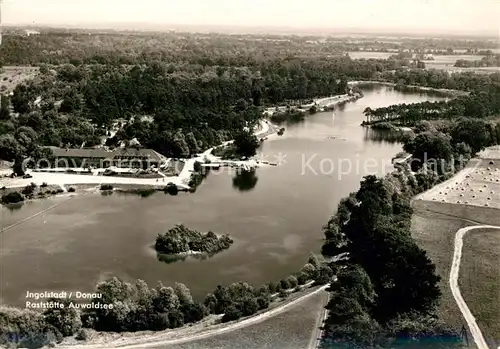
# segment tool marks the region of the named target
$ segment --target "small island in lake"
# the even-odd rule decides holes
[[[183,225],[176,225],[165,233],[163,234],[158,234],[155,245],[155,249],[158,253],[170,255],[206,254],[214,254],[229,248],[233,241],[228,235],[224,235],[218,236],[214,233],[210,231],[206,233],[202,233],[195,230],[188,229]]]

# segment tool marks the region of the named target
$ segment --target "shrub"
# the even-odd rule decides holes
[[[293,288],[297,286],[298,285],[298,281],[296,277],[292,275],[290,276],[286,279],[290,287],[288,288]]]
[[[243,316],[249,316],[254,314],[259,310],[259,306],[258,302],[256,298],[251,298],[244,300],[242,303],[242,307],[241,311]]]
[[[309,279],[309,275],[303,272],[301,272],[297,279],[299,285],[305,285]]]
[[[36,189],[37,185],[35,183],[31,183],[31,184],[26,186],[22,191],[22,194],[26,195],[30,195],[33,194],[35,189]]]
[[[206,306],[199,304],[195,303],[193,304],[186,304],[181,307],[182,312],[184,315],[184,322],[187,323],[193,323],[197,322],[201,320],[207,315],[208,315],[208,310]]]
[[[168,183],[166,187],[164,188],[164,192],[169,194],[172,195],[176,195],[178,194],[178,190],[177,186],[173,183]]]
[[[2,203],[5,204],[11,204],[20,202],[24,201],[24,198],[22,194],[18,192],[12,192],[2,196]]]
[[[239,319],[242,315],[241,311],[238,309],[236,305],[232,304],[229,306],[228,306],[222,318],[222,322],[227,322]]]
[[[267,309],[269,307],[270,303],[269,297],[258,297],[257,300],[257,302],[259,310]]]
[[[199,173],[202,172],[203,167],[202,166],[201,162],[197,161],[196,161],[193,166],[194,171]]]
[[[109,184],[101,184],[100,190],[113,190],[113,186]]]
[[[68,192],[70,192],[71,193],[76,191],[74,187],[70,187],[68,190]]]
[[[70,302],[65,300],[65,308],[61,309],[56,308],[52,309],[48,309],[45,311],[43,313],[46,322],[59,330],[63,336],[71,336],[77,332],[81,328],[82,324],[78,310],[73,308],[69,308]],[[58,301],[53,299],[48,300],[51,301]]]
[[[76,340],[87,341],[91,339],[92,337],[92,335],[91,330],[83,328],[81,328],[78,332],[75,337]]]
[[[280,281],[280,290],[286,290],[291,288],[291,286],[288,280],[289,279],[284,279]]]
[[[45,182],[44,182],[39,186],[42,188],[44,188],[48,186],[49,185]]]
[[[277,287],[277,283],[275,282],[269,282],[267,285],[268,288],[270,293],[273,294],[277,292],[278,292]]]
[[[171,328],[175,328],[182,327],[184,324],[184,316],[181,311],[177,310],[174,310],[168,313],[168,319],[170,327]]]
[[[279,296],[281,298],[287,298],[289,296],[289,292],[288,294],[287,290],[283,289],[281,291],[280,289]]]

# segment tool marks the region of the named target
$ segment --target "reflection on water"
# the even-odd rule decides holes
[[[382,143],[395,143],[402,142],[405,138],[407,133],[402,131],[388,130],[374,129],[366,127],[365,130],[364,140],[366,141],[370,140]]]
[[[24,205],[24,202],[18,202],[20,203],[10,204],[5,206],[8,210],[12,212],[20,210]]]
[[[338,104],[335,108],[336,112],[337,110],[340,111],[344,111],[346,108],[346,104],[348,103],[340,103],[342,104]]]
[[[239,190],[240,191],[249,191],[255,188],[256,185],[258,181],[258,177],[256,175],[256,170],[254,169],[252,170],[246,170],[236,171],[236,175],[234,176],[232,180],[233,188],[235,188]]]
[[[157,253],[157,257],[158,261],[168,264],[170,264],[178,262],[183,262],[189,259],[197,260],[201,261],[206,260],[214,256],[216,254],[208,254],[202,253],[198,254],[194,254],[186,255],[188,254],[180,255],[178,254],[176,255]]]

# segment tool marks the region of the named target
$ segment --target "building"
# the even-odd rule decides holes
[[[25,31],[24,29],[24,34],[25,36],[38,35],[40,34],[40,32],[35,30],[26,29]]]
[[[55,161],[50,166],[55,167],[85,168],[89,167],[102,168],[114,167],[123,168],[136,168],[147,169],[153,167],[158,168],[167,161],[166,157],[151,149],[125,148],[120,148],[110,151],[100,148],[66,148],[50,147],[55,157]]]

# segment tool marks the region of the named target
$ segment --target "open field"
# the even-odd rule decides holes
[[[29,80],[34,78],[38,73],[39,68],[37,67],[8,66],[5,66],[0,69],[0,93],[5,94],[12,92],[16,86],[24,81]]]
[[[500,226],[500,147],[491,147],[480,153],[479,158],[471,160],[467,167],[450,179],[419,195],[412,202],[414,213],[412,219],[412,234],[420,246],[425,249],[436,266],[437,273],[441,276],[440,288],[443,294],[440,309],[440,314],[443,320],[460,330],[466,324],[452,294],[448,283],[454,253],[455,237],[458,230],[467,226],[484,225]],[[496,348],[500,337],[500,306],[491,307],[492,303],[499,304],[500,256],[500,233],[492,230],[483,232],[472,232],[465,236],[460,269],[459,284],[462,294],[472,313],[476,318],[483,334]],[[491,342],[494,337],[497,342]]]
[[[459,276],[459,286],[463,297],[472,313],[476,318],[485,339],[492,348],[497,348],[500,344],[500,230],[488,229],[480,229],[469,233],[465,235],[462,256],[462,264]]]
[[[463,170],[451,179],[418,196],[416,200],[438,201],[436,202],[463,204],[468,205],[489,207],[500,208],[500,160],[483,159],[479,160],[475,159]]]
[[[428,212],[423,209],[414,208],[414,213],[412,217],[412,235],[416,240],[419,246],[426,250],[429,257],[436,266],[437,274],[441,277],[440,284],[442,295],[439,312],[443,321],[457,329],[461,329],[465,322],[455,301],[448,284],[454,248],[454,240],[456,231],[471,224],[457,218],[438,213]]]
[[[352,52],[348,52],[350,58],[353,59],[386,59],[393,55],[397,54],[397,52],[381,52],[361,51],[356,51]]]

